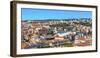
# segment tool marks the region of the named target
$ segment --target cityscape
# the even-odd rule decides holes
[[[92,25],[91,20],[89,17],[88,19],[84,18],[80,20],[76,19],[72,19],[68,20],[66,19],[60,20],[56,19],[58,20],[55,19],[51,20],[52,19],[48,19],[44,21],[45,20],[35,20],[31,21],[33,20],[29,21],[31,20],[27,21],[29,20],[25,21],[22,21],[21,27],[22,29],[22,48],[26,48],[24,49],[31,48],[43,48],[58,47],[67,47],[82,46],[88,46],[92,44]]]
[[[91,46],[92,44],[92,21],[91,17],[87,16],[86,18],[84,14],[83,15],[84,12],[83,10],[83,13],[81,11],[81,13],[81,15],[77,16],[76,14],[79,13],[80,13],[80,12],[76,11],[73,14],[75,14],[74,17],[76,18],[62,17],[60,14],[61,17],[58,18],[56,17],[60,15],[57,15],[58,13],[61,14],[61,13],[69,16],[67,12],[66,13],[66,14],[62,12],[64,10],[56,12],[56,15],[55,16],[53,16],[55,11],[48,10],[46,14],[46,11],[43,13],[42,12],[45,10],[35,10],[37,11],[33,12],[34,14],[30,15],[27,14],[30,14],[30,12],[28,12],[26,13],[28,16],[28,17],[24,15],[25,13],[25,12],[22,12],[23,17],[22,15],[21,26],[21,49],[25,49],[40,48],[55,48],[70,47],[80,47]],[[40,14],[35,16],[33,15],[38,14],[38,11],[42,11],[40,12],[43,14]],[[31,10],[33,11],[34,9],[33,10],[32,9],[27,11],[31,11]],[[72,10],[70,13],[72,14],[71,12],[73,12]],[[48,16],[47,14],[48,12],[49,14]],[[85,13],[86,15],[89,13]],[[46,15],[45,16],[45,17],[42,16]],[[26,10],[25,8],[24,11]],[[49,16],[51,17],[48,17]],[[80,16],[82,17],[79,17]],[[33,18],[34,17],[36,18]],[[75,16],[76,15],[76,17]]]

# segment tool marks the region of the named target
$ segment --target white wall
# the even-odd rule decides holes
[[[10,1],[12,0],[0,0],[0,58],[11,58],[10,55]],[[99,56],[100,53],[100,50],[99,51],[99,52],[95,53],[86,53],[72,54],[57,55],[43,56],[35,56],[34,58],[69,58],[67,57],[72,58],[99,58],[100,54]],[[100,10],[100,6],[99,7],[100,3],[100,0],[32,0],[35,1],[42,1],[47,2],[60,3],[64,3],[79,4],[94,5],[98,5],[99,10]],[[98,17],[98,22],[100,22],[99,17],[100,19],[99,15],[100,17],[100,11],[99,12],[98,10],[98,15],[99,19]],[[100,34],[99,32],[100,32],[100,27],[98,27],[99,30],[98,29],[98,34]],[[100,43],[100,39],[99,41],[100,35],[98,39],[98,43],[99,45]],[[22,57],[25,58],[31,58],[33,57]],[[99,49],[98,47],[99,50],[100,48],[100,47],[98,44]],[[99,26],[100,24],[100,23],[98,24]]]

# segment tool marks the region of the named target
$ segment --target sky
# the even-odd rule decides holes
[[[55,10],[45,9],[41,9],[27,8],[22,8],[21,11],[21,19],[24,20],[38,20],[36,19],[40,20],[51,19],[67,19],[78,18],[76,19],[83,18],[91,18],[92,16],[92,12],[90,11],[82,11],[76,10],[78,11],[72,10]]]

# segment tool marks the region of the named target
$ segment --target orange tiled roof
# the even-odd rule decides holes
[[[56,36],[53,38],[65,38],[62,36]]]

